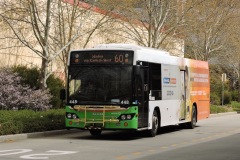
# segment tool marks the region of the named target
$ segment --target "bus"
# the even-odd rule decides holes
[[[161,50],[129,44],[101,44],[90,49],[74,50],[70,51],[68,66],[68,76],[67,89],[61,91],[61,99],[66,99],[66,113],[65,120],[67,129],[74,128],[84,129],[90,131],[91,135],[96,136],[100,136],[103,130],[130,130],[139,131],[146,130],[147,135],[155,137],[161,127],[172,125],[179,125],[194,129],[196,125],[197,121],[203,119],[208,118],[210,113],[210,92],[209,71],[208,62],[190,59],[175,56],[171,56],[168,52]]]

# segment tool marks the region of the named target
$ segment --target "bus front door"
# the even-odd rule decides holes
[[[141,76],[139,77],[137,93],[138,97],[138,109],[139,113],[138,124],[138,128],[144,128],[148,127],[148,110],[149,92],[149,78],[148,67],[143,67],[145,66],[141,67]]]
[[[186,89],[185,85],[186,87],[185,76],[185,71],[181,71],[180,74],[181,72],[181,100],[180,115],[180,120],[185,120],[186,116]]]

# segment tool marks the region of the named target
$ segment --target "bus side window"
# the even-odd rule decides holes
[[[151,88],[151,92],[150,96],[151,100],[160,100],[162,99],[161,82],[161,64],[152,64],[154,63],[150,64],[150,80]]]

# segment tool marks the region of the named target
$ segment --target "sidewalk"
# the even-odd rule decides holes
[[[57,135],[69,134],[74,133],[81,132],[81,130],[77,129],[73,129],[69,130],[65,129],[66,130],[60,130],[46,131],[42,132],[28,133],[18,134],[8,135],[0,136],[0,143],[3,142],[10,142],[20,140],[29,139],[27,138],[32,138],[45,137]]]
[[[33,138],[44,137],[57,135],[68,134],[80,132],[82,131],[78,129],[73,129],[69,130],[65,129],[67,130],[60,130],[48,131],[42,132],[28,133],[22,134],[8,135],[0,136],[0,143],[3,142],[10,142],[19,140],[23,140],[29,138]],[[210,117],[208,118],[211,118],[219,116],[223,116],[228,115],[237,114],[237,112],[225,112],[227,113],[210,114]]]

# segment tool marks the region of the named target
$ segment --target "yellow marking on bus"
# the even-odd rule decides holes
[[[164,146],[162,147],[160,148],[162,149],[167,149],[169,147]]]

